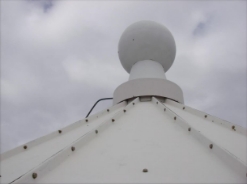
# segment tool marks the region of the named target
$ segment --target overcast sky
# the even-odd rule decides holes
[[[128,74],[122,67],[117,54],[118,41],[122,33],[130,24],[142,20],[153,20],[166,26],[172,33],[176,41],[177,53],[174,64],[166,74],[167,79],[173,81],[183,89],[185,104],[236,124],[246,127],[246,1],[102,1],[58,1],[44,0],[40,1],[24,0],[22,1],[1,1],[1,152],[5,151],[61,128],[78,120],[83,119],[96,100],[105,97],[112,97],[117,86],[128,80]],[[101,110],[111,105],[112,100],[98,105],[94,112]]]

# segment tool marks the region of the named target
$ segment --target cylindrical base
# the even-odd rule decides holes
[[[184,103],[183,94],[183,93],[180,87],[176,84],[170,81],[164,79],[150,78],[141,78],[143,79],[138,79],[130,80],[124,83],[117,87],[115,91],[114,90],[113,104],[116,104],[120,102],[134,97],[143,96],[156,96],[163,97],[171,99],[180,103]]]

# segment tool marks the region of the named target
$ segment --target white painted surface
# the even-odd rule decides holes
[[[177,103],[171,100],[167,99],[165,100],[166,104],[174,106],[178,108],[183,109],[188,113],[190,113],[194,115],[195,116],[205,119],[205,116],[207,116],[206,119],[207,120],[215,123],[216,124],[220,125],[225,128],[230,129],[246,136],[247,136],[247,129],[240,126],[241,125],[234,124],[232,123],[219,118],[206,113],[190,107],[186,106],[183,104]]]
[[[192,113],[187,111],[188,107],[178,103],[167,100],[167,104],[166,102],[165,105],[181,117],[186,121],[192,126],[198,130],[204,135],[209,138],[216,143],[216,144],[230,152],[230,153],[238,158],[242,162],[247,166],[247,142],[246,135],[243,134],[237,131],[235,131],[230,127],[223,126],[222,124],[218,123],[216,118],[213,118],[215,122],[212,122],[212,117],[211,119],[209,114],[208,116],[205,112],[203,116],[202,117],[201,113],[197,113],[195,110],[194,113]],[[205,115],[207,115],[207,118],[205,118]],[[182,108],[185,107],[185,109]]]
[[[54,154],[58,152],[68,145],[94,128],[107,119],[111,118],[113,115],[124,108],[127,102],[109,108],[109,112],[106,110],[100,112],[87,118],[88,122],[85,121],[86,119],[77,122],[62,129],[62,133],[60,135],[57,131],[52,133],[26,144],[28,147],[26,150],[21,146],[15,149],[9,151],[1,155],[1,176],[0,181],[3,183],[8,183],[19,177],[43,162]]]
[[[130,73],[129,80],[131,80],[141,78],[153,78],[166,79],[163,67],[159,62],[148,60],[144,60],[146,61],[139,61],[132,66]]]
[[[170,31],[164,26],[152,21],[139,21],[129,26],[123,33],[120,39],[118,47],[118,52],[121,63],[125,70],[130,73],[131,68],[136,62],[146,60],[151,60],[159,62],[163,66],[165,73],[171,66],[175,58],[176,52],[176,47],[174,39]]]
[[[129,104],[122,110],[116,113],[110,118],[109,118],[102,122],[97,126],[92,129],[85,134],[80,137],[76,140],[72,142],[63,149],[58,152],[50,157],[39,165],[28,172],[24,175],[19,178],[13,183],[33,183],[34,181],[32,177],[32,173],[37,173],[39,177],[39,178],[45,175],[51,171],[66,159],[69,157],[74,155],[75,151],[79,149],[90,141],[94,138],[98,136],[98,134],[102,132],[107,128],[110,126],[114,125],[114,122],[118,120],[121,116],[125,115],[126,113],[127,112],[139,102],[139,98],[136,98],[133,102]],[[75,149],[73,152],[71,149],[73,146]]]
[[[184,130],[189,132],[189,134],[199,141],[201,145],[211,149],[213,153],[219,157],[223,162],[233,169],[238,173],[243,176],[246,176],[246,170],[247,172],[246,164],[244,163],[237,157],[231,153],[223,147],[214,142],[211,138],[206,136],[200,131],[194,127],[186,121],[178,114],[173,111],[161,102],[154,97],[153,97],[151,101],[159,107],[160,107],[163,112],[164,112],[173,119],[173,122],[177,124],[183,128]]]
[[[25,152],[19,153],[3,161],[12,159],[12,162],[6,162],[1,164],[1,173],[5,167],[13,169],[2,175],[3,179],[8,175],[12,175],[18,170],[23,169],[24,172],[15,175],[17,180],[13,183],[246,183],[246,164],[243,168],[238,160],[239,155],[236,151],[229,154],[225,148],[225,144],[217,141],[214,137],[214,133],[210,134],[206,133],[209,128],[202,126],[197,127],[196,123],[209,124],[210,122],[205,122],[195,118],[192,113],[188,113],[186,117],[192,116],[186,122],[179,117],[185,118],[186,111],[177,108],[184,105],[176,103],[179,107],[175,107],[169,103],[160,103],[156,104],[157,100],[145,102],[141,102],[137,99],[125,106],[123,106],[114,112],[112,110],[103,115],[105,121],[98,121],[99,118],[91,119],[88,124],[91,128],[86,132],[78,126],[69,132],[79,135],[77,139],[70,139],[71,135],[66,137],[66,132],[63,138],[54,142],[55,138],[46,141]],[[223,135],[225,136],[234,137],[234,134],[224,134],[229,133],[227,128],[211,122],[211,126],[217,129],[219,136]],[[240,151],[243,149],[237,145],[239,142],[237,136],[247,136],[235,131],[231,131],[236,134],[234,139],[228,143]],[[54,147],[59,148],[64,141],[66,142],[61,150],[50,156],[46,155],[50,148]],[[46,159],[41,162],[37,162],[36,158],[40,158],[40,155],[45,155]],[[33,171],[37,173],[38,177],[34,180],[32,176]],[[211,140],[214,145],[212,150],[208,146]],[[29,159],[31,149],[33,151],[34,157]],[[36,148],[40,147],[44,144],[46,144],[42,151]],[[203,128],[202,132],[198,132],[196,128]],[[75,151],[71,152],[71,146],[75,146]],[[144,168],[148,169],[147,173],[141,172]],[[178,118],[175,121],[173,111]],[[192,127],[192,131],[187,131],[188,127]],[[30,167],[33,162],[35,166]],[[7,182],[5,179],[0,182]],[[81,133],[76,134],[76,130]],[[98,130],[97,135],[94,130]],[[28,165],[31,169],[27,170]],[[166,112],[163,108],[167,108]],[[170,113],[168,108],[172,110]]]
[[[61,163],[36,179],[29,178],[27,182],[36,183],[246,183],[246,175],[243,176],[220,159],[218,155],[212,150],[205,146],[187,131],[180,126],[165,112],[164,112],[157,106],[151,102],[142,102],[137,104],[125,114],[104,130],[99,132],[96,136],[75,151],[72,155],[61,161]],[[149,169],[147,173],[141,172],[145,168]]]
[[[136,79],[128,81],[118,86],[114,92],[113,97],[113,104],[116,104],[124,100],[139,96],[153,96],[164,97],[183,103],[184,101],[183,97],[183,93],[180,87],[176,84],[168,80],[153,78],[145,78],[141,79]]]
[[[13,149],[8,151],[1,154],[0,160],[2,161],[15,155],[20,153],[24,151],[28,151],[33,147],[57,137],[61,134],[58,133],[58,131],[56,131],[42,137],[36,139],[25,144],[17,147]],[[60,135],[62,135],[65,133],[75,129],[78,127],[79,127],[85,123],[86,123],[86,120],[88,120],[88,122],[94,121],[95,119],[102,120],[99,118],[107,118],[107,117],[110,111],[111,112],[116,112],[114,111],[119,110],[128,104],[126,102],[122,102],[108,109],[104,110],[92,115],[89,117],[78,121],[59,130],[62,130],[63,134]],[[26,145],[28,146],[28,149],[26,150],[23,149],[23,146]],[[103,117],[101,117],[105,115],[107,116]],[[107,111],[109,110],[109,112]]]

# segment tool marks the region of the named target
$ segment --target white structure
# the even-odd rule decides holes
[[[167,80],[164,73],[170,68],[175,57],[175,42],[170,32],[164,27],[156,23],[148,21],[142,21],[130,26],[123,34],[119,43],[119,56],[123,66],[130,75],[129,81],[119,86],[114,93],[114,105],[110,108],[77,122],[57,131],[9,151],[1,155],[1,183],[247,183],[246,139],[247,133],[246,129],[184,105],[182,91],[177,85]]]
[[[119,57],[122,65],[128,73],[130,73],[129,81],[121,85],[115,90],[114,95],[114,104],[116,104],[127,99],[132,99],[133,97],[152,96],[164,97],[167,98],[172,99],[178,102],[183,103],[183,96],[182,91],[179,86],[170,81],[166,80],[165,73],[171,66],[173,63],[175,58],[176,50],[175,42],[173,37],[169,30],[165,27],[161,25],[151,21],[141,21],[131,25],[125,30],[120,39],[118,48]]]

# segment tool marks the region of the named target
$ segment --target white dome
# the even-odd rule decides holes
[[[129,26],[123,33],[120,39],[118,47],[118,52],[121,63],[125,70],[130,73],[131,68],[136,62],[146,60],[151,60],[159,62],[163,66],[165,73],[171,66],[175,58],[176,52],[176,48],[175,41],[170,31],[164,26],[152,21],[139,21]]]

